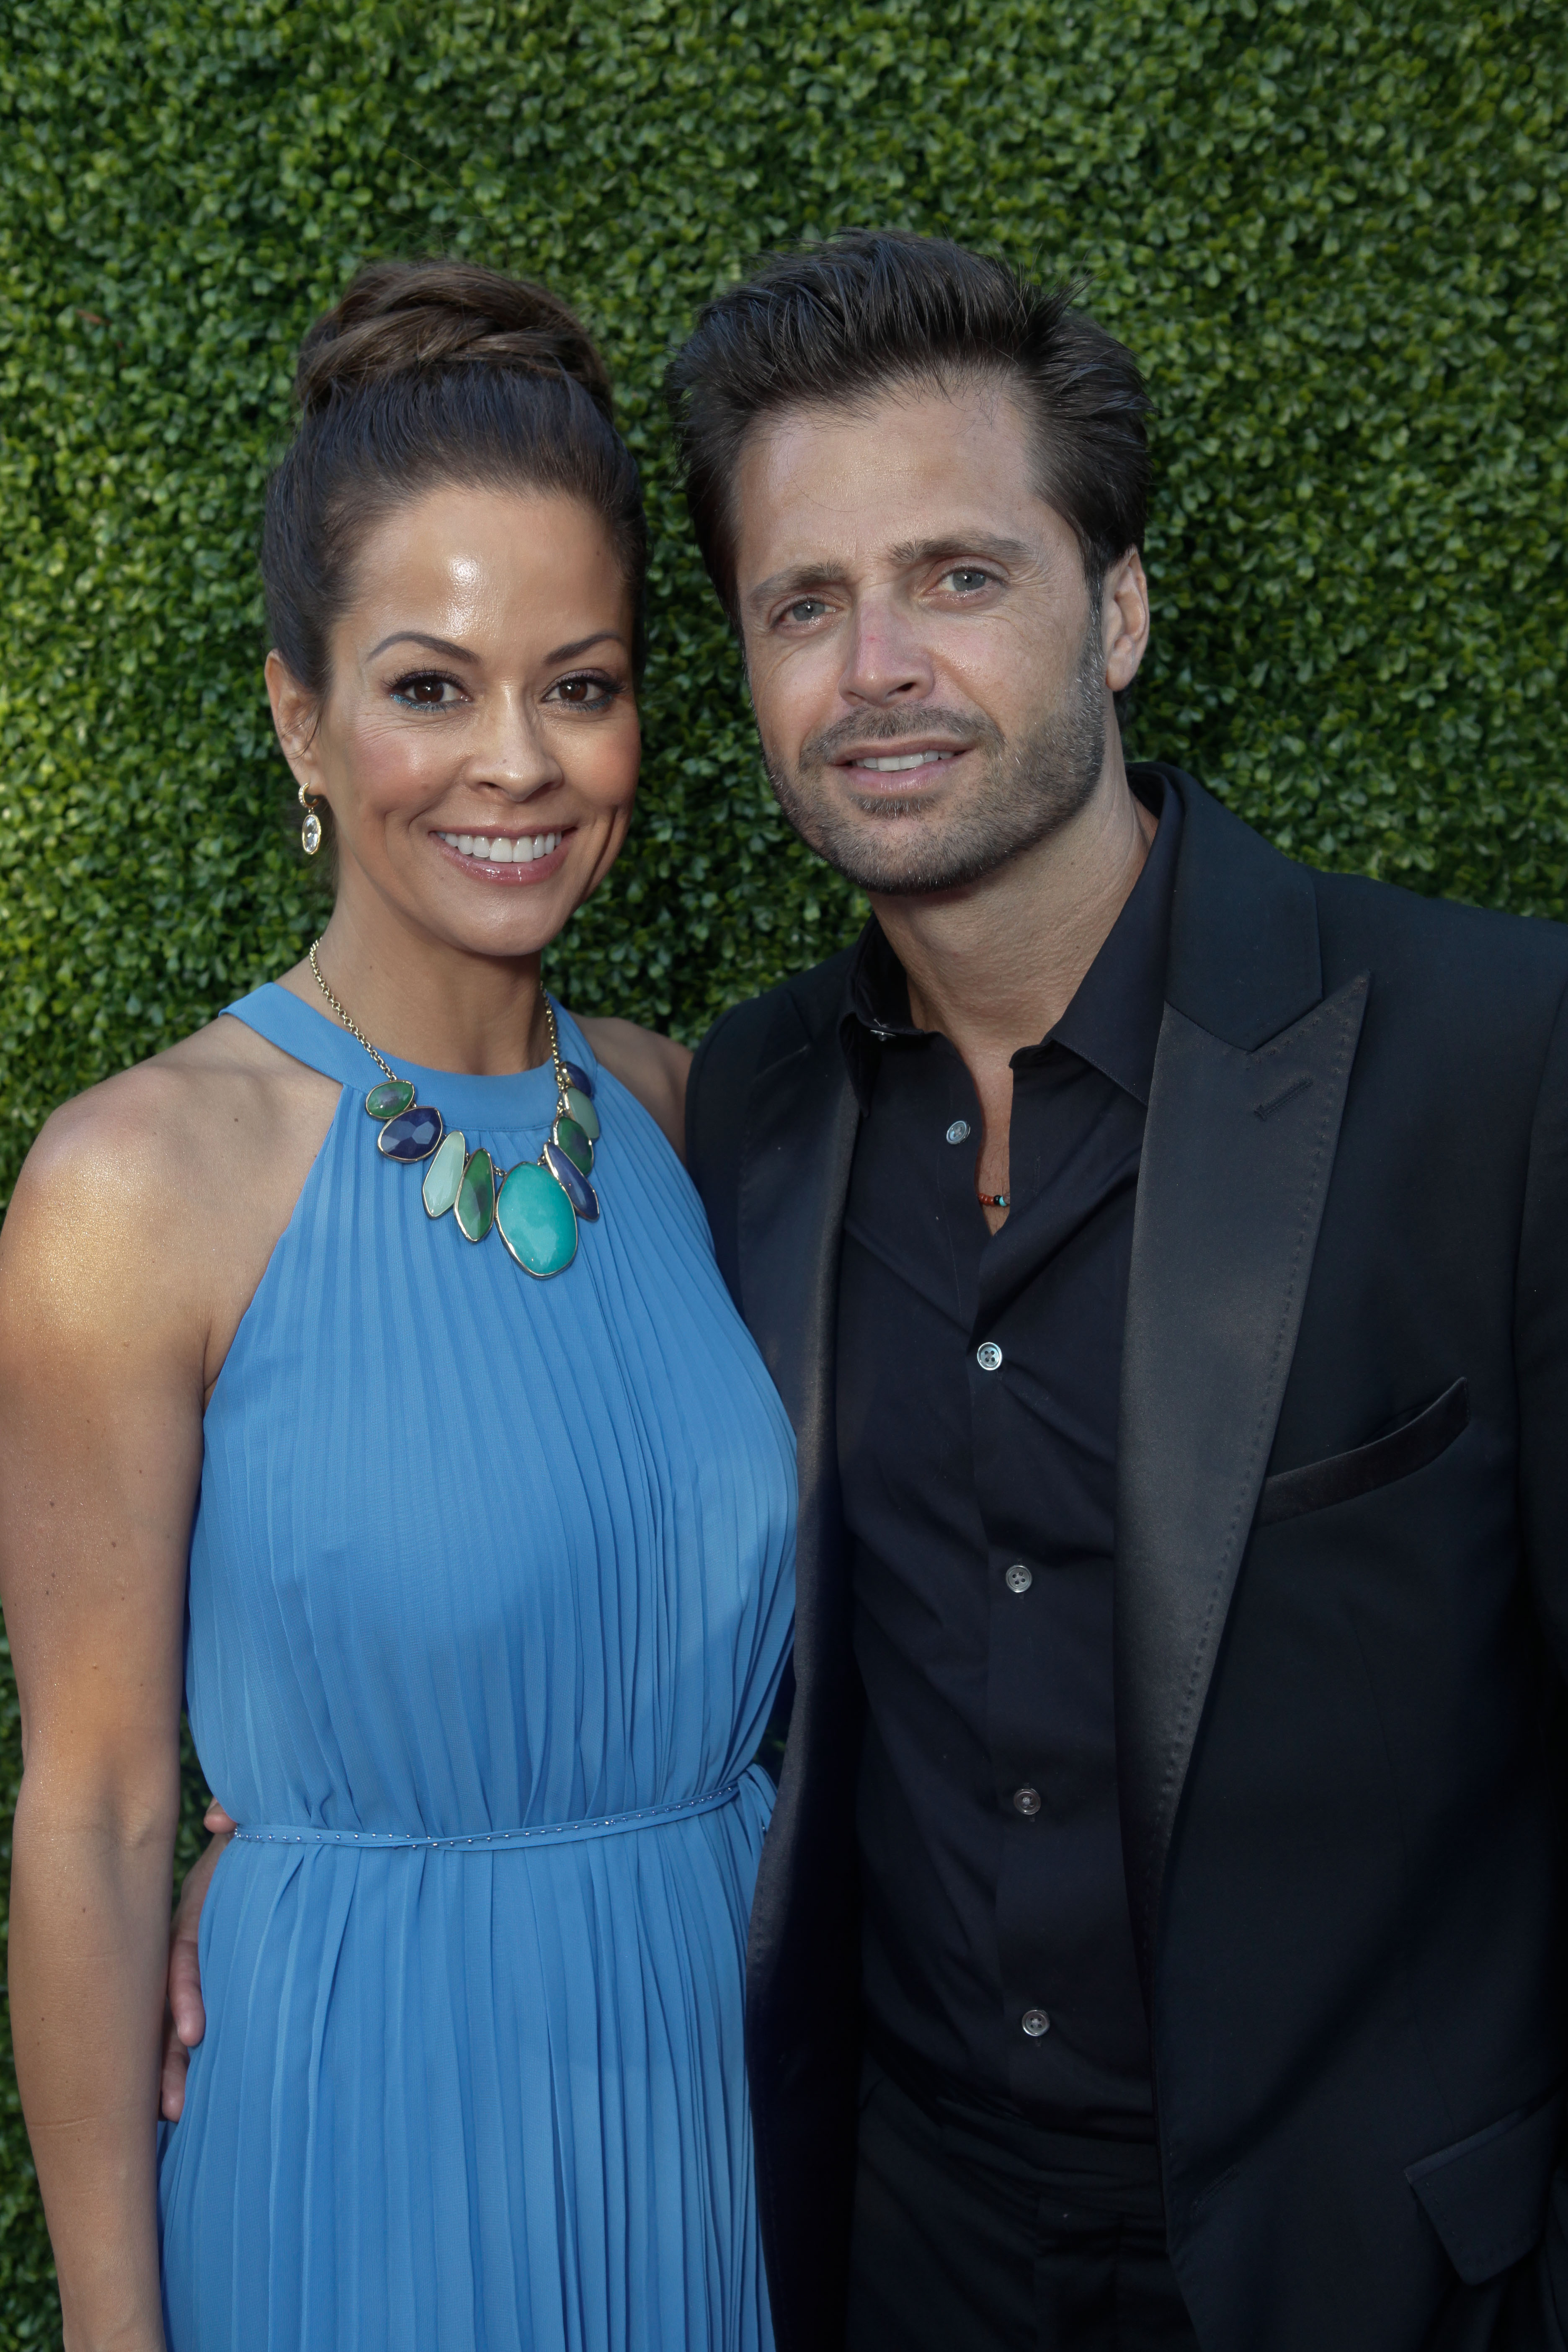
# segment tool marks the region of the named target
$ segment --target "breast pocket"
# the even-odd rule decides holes
[[[1469,1421],[1468,1382],[1462,1375],[1412,1420],[1369,1444],[1269,1477],[1263,1486],[1256,1525],[1267,1526],[1369,1494],[1432,1464],[1462,1434]]]

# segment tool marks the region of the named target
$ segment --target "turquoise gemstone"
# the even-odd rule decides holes
[[[568,1087],[565,1093],[565,1111],[581,1129],[590,1142],[598,1140],[601,1133],[600,1123],[592,1100],[574,1087]]]
[[[408,1109],[415,1102],[416,1087],[413,1082],[397,1079],[382,1081],[369,1091],[365,1100],[365,1109],[368,1116],[378,1121],[387,1120]]]
[[[456,1198],[455,1210],[457,1223],[465,1238],[476,1244],[484,1240],[495,1220],[496,1196],[493,1165],[489,1152],[481,1148],[474,1151],[468,1160]]]
[[[534,1162],[514,1166],[505,1180],[497,1206],[496,1222],[503,1242],[520,1267],[542,1279],[563,1271],[574,1260],[577,1244],[577,1221],[571,1201],[549,1171]]]
[[[424,1205],[428,1215],[436,1219],[454,1208],[460,1189],[468,1157],[465,1135],[459,1129],[447,1132],[430,1163],[422,1187]]]
[[[552,1139],[584,1177],[591,1175],[594,1160],[593,1142],[576,1120],[563,1114],[556,1121]]]

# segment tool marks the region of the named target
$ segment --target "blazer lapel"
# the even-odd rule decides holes
[[[1322,999],[1311,877],[1274,853],[1183,777],[1184,832],[1173,909],[1168,998],[1152,1086],[1135,1215],[1121,1398],[1115,1600],[1118,1758],[1128,1892],[1146,1995],[1152,1997],[1163,1874],[1186,1774],[1271,1445],[1292,1357],[1370,982],[1365,973]]]

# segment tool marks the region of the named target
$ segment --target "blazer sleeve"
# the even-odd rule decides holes
[[[1560,1671],[1568,1677],[1568,1000],[1567,994],[1559,1005],[1536,1105],[1526,1182],[1515,1307],[1515,1355],[1520,1415],[1520,1490],[1526,1565],[1543,1627]]]
[[[1558,1725],[1568,1720],[1568,1003],[1560,1002],[1536,1107],[1521,1228],[1515,1316],[1515,1349],[1520,1418],[1520,1492],[1526,1568],[1542,1628],[1558,1672]],[[1542,2241],[1524,2267],[1536,2273],[1525,2299],[1536,2313],[1526,2325],[1517,2287],[1496,2341],[1497,2352],[1539,2345],[1568,2352],[1568,2146],[1559,2147]],[[1561,1770],[1568,1740],[1558,1737]],[[1516,2307],[1524,2333],[1513,2330]],[[1559,1995],[1568,2010],[1567,1982]]]
[[[719,1266],[734,1300],[740,1306],[739,1251],[739,1200],[746,1110],[754,1051],[749,1005],[741,1005],[721,1015],[699,1045],[689,1075],[686,1102],[686,1160],[707,1213]]]

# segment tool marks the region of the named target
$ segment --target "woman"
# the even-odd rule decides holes
[[[769,1792],[753,1756],[788,1641],[794,1457],[784,1413],[717,1275],[700,1208],[678,1160],[686,1055],[626,1022],[574,1020],[542,992],[541,951],[610,870],[629,823],[639,754],[634,683],[645,533],[634,465],[612,426],[605,371],[575,320],[542,290],[454,264],[366,269],[302,347],[298,435],[269,489],[264,551],[272,709],[315,843],[330,826],[339,869],[333,918],[307,960],[187,1040],[58,1112],[28,1159],[0,1244],[4,1596],[24,1709],[26,1771],[16,1826],[11,1986],[19,2076],[58,2266],[68,2352],[368,2347],[746,2348],[771,2342],[756,2234],[741,2036],[745,1923]],[[206,1779],[241,1830],[220,1862],[201,1923],[208,2018],[177,2125],[153,2138],[182,1681]]]

